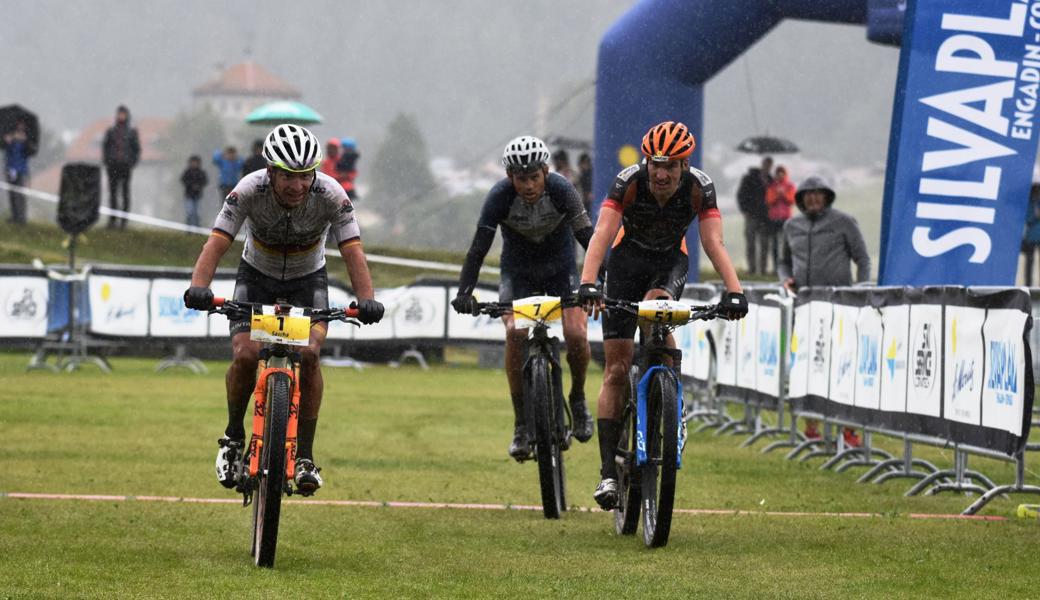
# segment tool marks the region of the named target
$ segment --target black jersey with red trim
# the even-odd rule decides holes
[[[660,205],[650,191],[647,165],[644,163],[628,167],[620,172],[601,208],[615,210],[622,214],[622,227],[614,243],[615,247],[623,240],[644,249],[659,252],[667,251],[678,246],[685,249],[684,240],[689,225],[697,218],[703,219],[720,218],[714,185],[708,174],[692,167],[683,172],[677,190],[664,205]]]

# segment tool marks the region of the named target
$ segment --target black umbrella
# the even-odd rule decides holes
[[[28,152],[30,156],[35,155],[39,147],[39,128],[38,119],[36,115],[30,111],[16,104],[0,107],[0,137],[13,131],[16,127],[17,123],[21,122],[25,124],[27,134]]]
[[[755,136],[744,139],[736,148],[736,150],[747,153],[758,154],[774,154],[795,153],[799,152],[798,147],[791,141],[781,138],[770,136]]]

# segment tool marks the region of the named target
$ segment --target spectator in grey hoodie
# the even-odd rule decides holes
[[[801,213],[788,220],[783,226],[783,247],[778,274],[785,288],[793,292],[804,286],[840,286],[852,284],[851,263],[855,262],[857,266],[856,282],[864,282],[870,279],[870,260],[862,234],[854,217],[831,207],[837,194],[819,176],[812,176],[803,182],[794,196]],[[854,429],[845,426],[843,433],[845,444],[850,447],[860,447],[860,440]],[[806,419],[805,437],[812,440],[820,437],[817,420]]]
[[[864,240],[856,221],[853,217],[832,207],[836,195],[832,188],[820,177],[814,176],[803,181],[795,196],[796,203],[801,213],[786,222],[783,228],[783,247],[778,272],[781,281],[788,290],[793,291],[805,286],[840,286],[853,284],[851,262],[857,265],[856,282],[864,282],[870,279],[871,264]]]

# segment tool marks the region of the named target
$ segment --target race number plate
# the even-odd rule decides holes
[[[541,321],[556,321],[562,318],[561,301],[560,297],[544,296],[533,296],[512,301],[516,328],[531,328]]]
[[[645,320],[662,323],[686,323],[690,317],[690,306],[681,302],[665,300],[645,300],[638,303],[638,314],[640,318]]]
[[[251,326],[250,339],[259,342],[304,346],[308,345],[311,321],[309,317],[304,315],[301,308],[291,308],[289,314],[276,315],[274,306],[264,305],[259,313],[254,312],[251,318]]]

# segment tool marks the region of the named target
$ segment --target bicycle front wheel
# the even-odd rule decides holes
[[[268,379],[264,440],[261,456],[260,470],[253,500],[255,504],[254,535],[255,565],[263,567],[273,567],[275,557],[279,524],[281,501],[286,481],[285,448],[292,381],[286,373],[274,373]]]
[[[646,443],[647,461],[641,468],[642,493],[643,534],[645,544],[649,547],[663,547],[668,541],[673,507],[678,456],[679,410],[675,374],[667,370],[659,370],[653,374],[647,397],[647,438]]]
[[[528,375],[527,387],[535,424],[535,453],[538,469],[544,517],[548,519],[558,519],[563,508],[563,460],[560,444],[556,434],[556,420],[558,399],[554,397],[550,376],[548,362],[542,355],[532,358]]]

